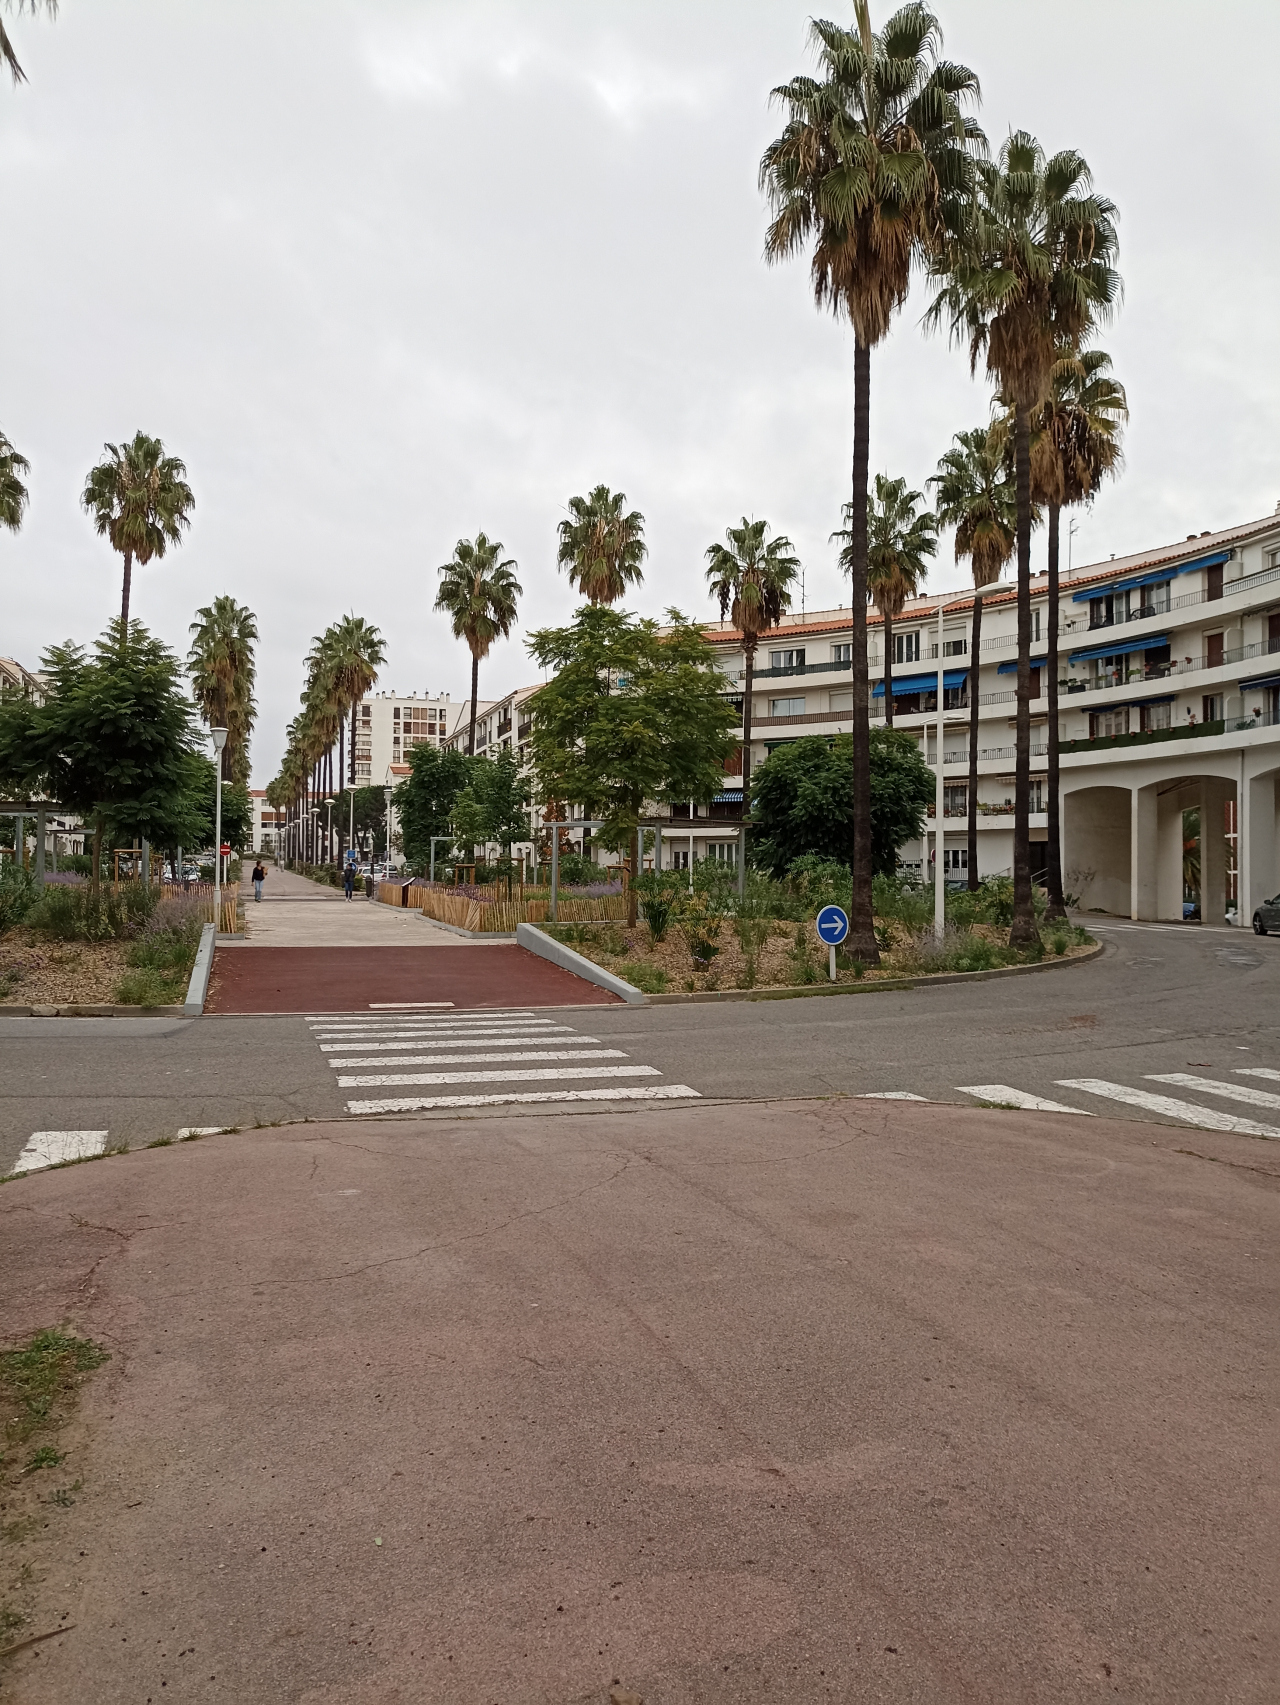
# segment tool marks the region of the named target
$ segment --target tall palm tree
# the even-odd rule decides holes
[[[866,629],[870,352],[885,337],[908,292],[913,266],[938,250],[946,234],[949,204],[968,189],[972,152],[985,144],[981,132],[961,109],[979,96],[978,80],[969,69],[939,59],[942,36],[936,17],[921,4],[903,5],[878,34],[872,31],[867,0],[855,0],[855,30],[816,20],[810,30],[820,62],[821,79],[799,76],[772,93],[788,114],[785,129],[764,153],[759,175],[774,212],[766,241],[766,257],[775,262],[813,245],[811,272],[816,303],[848,318],[854,329],[854,433],[849,553],[853,612],[853,753],[855,821],[849,950],[865,963],[879,964],[871,905],[870,762]]]
[[[893,726],[892,668],[893,664],[893,622],[899,617],[908,598],[915,596],[927,570],[925,560],[937,554],[937,521],[931,511],[921,509],[924,494],[908,490],[906,479],[876,475],[874,493],[868,504],[867,592],[882,617],[885,655],[883,682],[886,726]],[[851,572],[851,526],[831,534],[831,542],[842,541],[840,563],[846,574]],[[845,505],[846,521],[851,506]]]
[[[742,771],[744,824],[749,816],[750,796],[752,703],[755,653],[761,636],[776,626],[791,602],[791,588],[800,566],[789,538],[780,534],[769,540],[769,522],[744,519],[740,527],[726,529],[727,544],[713,543],[705,553],[708,564],[706,575],[712,593],[718,598],[722,620],[727,613],[742,637],[745,659]]]
[[[344,617],[327,631],[336,698],[350,716],[349,785],[354,788],[356,780],[356,729],[358,704],[377,682],[379,670],[386,660],[386,643],[379,629],[364,619],[352,614]]]
[[[996,432],[981,428],[956,434],[953,447],[939,461],[938,472],[927,482],[935,487],[938,523],[955,529],[955,561],[969,558],[976,590],[994,584],[1015,551],[1017,519],[1016,486]],[[975,597],[971,627],[969,677],[970,702],[967,833],[968,888],[973,892],[979,888],[977,828],[979,693],[983,599]]]
[[[586,498],[575,496],[568,501],[572,518],[559,523],[558,565],[567,570],[581,593],[593,604],[612,604],[625,595],[627,585],[640,583],[647,547],[643,539],[644,517],[639,511],[625,512],[626,495],[600,483]]]
[[[976,162],[974,196],[934,268],[936,291],[925,321],[931,325],[948,321],[953,339],[967,342],[973,372],[981,357],[1013,414],[1017,509],[1018,649],[1014,850],[1014,905],[1010,945],[1029,946],[1037,941],[1029,863],[1031,450],[1032,414],[1046,398],[1060,344],[1077,346],[1094,324],[1108,316],[1120,292],[1119,278],[1112,266],[1116,248],[1114,204],[1092,192],[1090,171],[1080,154],[1067,150],[1048,159],[1033,136],[1017,131],[1003,145],[996,160]]]
[[[3,23],[0,18],[0,58],[8,68],[14,85],[27,80]],[[58,0],[5,0],[6,9],[19,13],[28,10],[34,15],[43,7],[52,19],[57,14]]]
[[[164,556],[168,545],[180,543],[182,530],[188,527],[195,498],[185,480],[186,468],[180,459],[166,455],[161,441],[138,432],[130,443],[122,445],[106,444],[106,458],[91,470],[80,501],[93,519],[97,533],[108,537],[113,548],[121,554],[124,562],[121,625],[122,636],[127,636],[133,561],[142,565]]]
[[[228,732],[222,755],[223,779],[248,783],[248,746],[256,716],[254,693],[256,668],[254,648],[259,637],[254,614],[230,596],[224,594],[196,612],[198,620],[189,626],[192,637],[187,663],[195,700],[208,727],[223,726]]]
[[[1061,858],[1059,725],[1058,720],[1058,665],[1060,514],[1063,507],[1092,502],[1103,478],[1117,473],[1122,461],[1120,430],[1128,414],[1126,392],[1111,373],[1111,356],[1098,349],[1075,351],[1065,347],[1053,367],[1049,393],[1033,418],[1031,453],[1033,499],[1045,505],[1048,512],[1048,635],[1046,665],[1048,705],[1048,917],[1066,917]]]
[[[21,476],[28,472],[30,464],[16,449],[4,434],[0,431],[0,525],[14,532],[19,531],[29,502],[28,492]]]
[[[471,703],[468,754],[474,756],[479,664],[497,637],[506,637],[517,618],[517,601],[523,590],[514,576],[518,566],[513,559],[500,560],[504,546],[479,532],[474,542],[462,539],[457,542],[453,558],[438,569],[441,579],[434,608],[451,616],[454,637],[465,639],[472,656]]]

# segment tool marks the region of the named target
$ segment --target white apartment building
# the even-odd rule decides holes
[[[526,703],[538,689],[536,685],[513,690],[498,701],[478,701],[474,755],[494,757],[503,749],[515,745],[522,760],[527,758],[528,744],[531,722]],[[468,751],[470,723],[470,703],[467,699],[460,707],[448,744],[453,749],[465,755]]]
[[[1182,918],[1184,810],[1200,810],[1201,904],[1204,922],[1220,922],[1239,893],[1239,916],[1246,924],[1259,901],[1280,891],[1277,785],[1280,757],[1280,509],[1268,518],[1062,575],[1060,592],[1059,703],[1064,881],[1084,907],[1140,918]],[[1017,602],[1012,590],[986,597],[976,683],[980,707],[977,800],[968,800],[969,693],[976,688],[970,651],[972,600],[961,600],[943,616],[945,867],[953,879],[966,875],[968,809],[977,808],[979,874],[1010,871],[1012,860]],[[753,684],[752,768],[787,740],[851,730],[851,614],[846,608],[789,618],[760,644]],[[915,736],[929,765],[936,766],[936,599],[913,600],[894,625],[894,726]],[[1046,576],[1033,579],[1032,807],[1033,870],[1047,861],[1045,693]],[[727,820],[742,796],[727,776],[725,791],[705,815],[695,812],[696,856],[727,856],[713,816]],[[742,695],[745,669],[740,637],[721,623],[708,629],[733,694]],[[873,726],[884,726],[883,625],[871,611],[869,648]],[[918,841],[900,850],[904,864],[925,872],[925,851]]]
[[[404,763],[413,747],[424,740],[441,747],[456,726],[461,707],[448,693],[433,695],[399,695],[392,691],[366,695],[357,708],[355,755],[355,786],[385,786],[390,766]]]

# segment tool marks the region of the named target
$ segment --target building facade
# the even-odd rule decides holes
[[[355,744],[355,786],[385,786],[390,766],[403,763],[414,746],[422,742],[443,746],[456,725],[461,706],[448,695],[398,695],[390,691],[366,695],[357,708]]]

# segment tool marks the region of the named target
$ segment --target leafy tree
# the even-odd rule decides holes
[[[811,272],[816,303],[850,319],[854,333],[854,435],[848,571],[852,582],[853,735],[850,748],[857,798],[869,799],[870,763],[866,628],[870,351],[885,338],[908,293],[913,266],[939,251],[945,239],[952,206],[964,196],[970,181],[971,151],[983,143],[982,133],[961,109],[978,97],[978,80],[968,68],[942,60],[939,22],[923,5],[909,4],[896,11],[878,35],[871,27],[867,0],[855,0],[855,29],[815,20],[810,33],[820,61],[821,80],[801,75],[773,92],[787,114],[785,129],[764,153],[759,173],[774,212],[766,242],[767,259],[775,262],[801,251],[813,240]],[[870,818],[864,807],[855,821],[849,951],[868,965],[880,963],[872,920]]]
[[[359,704],[376,683],[386,656],[386,643],[379,630],[365,619],[351,614],[332,625],[316,643],[322,653],[322,667],[327,677],[326,696],[342,718],[350,716],[350,751],[346,779],[355,785],[356,711]],[[342,782],[342,731],[340,726],[339,782]]]
[[[14,84],[27,81],[26,76],[18,60],[10,39],[0,18],[0,58],[8,67]],[[52,19],[56,15],[58,0],[5,0],[6,7],[19,13],[29,9],[33,15],[39,11],[42,5]]]
[[[197,847],[214,845],[216,822],[216,789],[217,771],[215,761],[200,754],[195,759],[192,802],[198,823],[191,838],[183,844]],[[251,844],[254,813],[252,801],[246,785],[240,780],[227,781],[224,777],[221,807],[221,838],[237,852],[242,852]]]
[[[542,798],[580,803],[590,816],[604,821],[606,837],[631,849],[630,923],[635,924],[636,829],[647,802],[701,801],[707,804],[722,787],[725,761],[733,752],[736,711],[721,697],[712,650],[699,628],[673,610],[665,633],[651,620],[637,620],[603,605],[581,607],[570,627],[535,631],[528,643],[531,654],[553,677],[537,694],[530,752]]]
[[[907,491],[907,480],[878,474],[868,508],[867,592],[883,619],[885,726],[893,725],[892,667],[893,663],[893,621],[900,615],[907,599],[915,596],[927,571],[924,559],[936,555],[937,522],[932,512],[919,510],[924,499],[920,492]],[[831,541],[844,541],[840,562],[846,573],[852,573],[851,526],[831,535]],[[850,516],[850,505],[845,507],[846,521]]]
[[[956,434],[952,446],[940,459],[938,471],[929,482],[935,487],[938,520],[942,526],[955,528],[955,561],[969,557],[976,590],[995,584],[1014,551],[1016,539],[1016,486],[995,431],[981,428]],[[979,729],[979,679],[983,600],[975,597],[971,625],[967,853],[969,890],[979,890],[977,816]]]
[[[450,748],[438,748],[427,742],[419,742],[409,753],[410,776],[397,788],[393,798],[406,858],[421,872],[430,869],[431,838],[449,834],[455,801],[466,786],[474,760]]]
[[[521,773],[519,758],[507,747],[493,761],[471,761],[467,782],[454,801],[453,814],[457,841],[468,846],[495,841],[502,849],[510,889],[510,848],[514,842],[530,839],[529,809],[530,783]]]
[[[344,790],[335,797],[333,808],[333,822],[346,831],[351,820],[352,806],[354,799],[354,829],[357,849],[363,854],[366,850],[372,855],[386,852],[386,804],[384,787],[365,786],[352,790]],[[398,794],[393,794],[394,804]]]
[[[202,829],[199,802],[201,762],[193,707],[182,691],[177,656],[136,622],[131,624],[126,646],[121,623],[114,621],[91,655],[72,643],[52,648],[41,661],[49,684],[43,705],[20,699],[0,703],[0,782],[21,787],[43,787],[48,797],[95,824],[93,885],[100,871],[103,836],[108,826],[118,837],[143,838],[158,846],[195,845]]]
[[[850,735],[806,737],[777,748],[759,769],[752,810],[754,861],[776,876],[784,875],[796,860],[809,854],[848,865],[855,842],[857,805],[852,776]],[[923,834],[926,806],[933,800],[935,783],[913,736],[888,728],[871,731],[870,837],[876,873],[893,873],[901,845]]]
[[[578,589],[592,604],[613,604],[625,595],[628,585],[638,584],[642,578],[641,564],[648,551],[643,537],[645,517],[638,511],[625,512],[626,495],[600,483],[585,499],[576,495],[568,501],[571,518],[559,523],[558,565],[567,570]]]
[[[741,527],[726,529],[727,545],[713,544],[707,550],[707,580],[718,599],[722,620],[728,613],[736,629],[742,634],[745,660],[742,767],[744,817],[748,811],[751,769],[751,723],[755,655],[761,635],[778,625],[791,600],[791,588],[800,565],[789,538],[780,535],[768,540],[768,521],[753,522],[743,518]]]
[[[953,340],[967,342],[973,371],[981,358],[1014,416],[1014,453],[1017,509],[1018,641],[1012,947],[1028,946],[1038,941],[1029,865],[1030,688],[1030,541],[1033,516],[1031,461],[1032,415],[1050,392],[1054,364],[1063,345],[1076,349],[1099,321],[1108,317],[1119,294],[1114,203],[1093,193],[1088,165],[1078,153],[1066,150],[1048,159],[1033,136],[1017,131],[1002,146],[996,159],[974,163],[975,193],[948,246],[934,261],[936,292],[925,319],[931,324],[948,322]]]
[[[225,727],[228,732],[222,756],[223,778],[247,785],[249,773],[248,743],[256,716],[254,689],[256,669],[254,648],[259,636],[253,613],[225,594],[197,611],[198,620],[191,625],[192,642],[186,662],[197,704],[208,727]]]
[[[513,559],[500,560],[504,546],[480,532],[473,543],[463,538],[457,542],[453,558],[438,569],[441,578],[434,608],[451,615],[454,637],[465,639],[472,656],[471,703],[468,755],[474,755],[477,712],[479,662],[487,655],[495,638],[508,636],[517,616],[517,601],[523,590],[514,575],[518,565]]]
[[[0,432],[0,525],[16,533],[20,530],[29,499],[27,490],[22,478],[29,470],[29,461],[20,454],[4,434]]]
[[[97,532],[108,537],[113,548],[122,554],[124,568],[120,635],[122,644],[128,642],[132,566],[135,560],[141,565],[164,556],[169,545],[180,543],[182,530],[189,527],[194,497],[185,479],[185,463],[165,454],[162,441],[139,432],[125,445],[106,444],[107,457],[90,472],[80,501],[92,518]]]

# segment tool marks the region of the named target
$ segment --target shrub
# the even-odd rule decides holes
[[[755,872],[748,872],[743,893],[734,897],[732,905],[733,925],[744,961],[744,987],[755,987],[759,953],[770,935],[776,910],[775,893],[776,884]]]
[[[725,911],[722,896],[709,886],[694,891],[683,903],[679,916],[679,926],[696,967],[705,972],[719,951],[718,940]]]
[[[672,916],[678,911],[681,901],[681,885],[674,873],[648,872],[637,879],[635,886],[640,912],[649,928],[652,939],[656,942],[664,941]]]
[[[6,861],[0,868],[0,934],[22,922],[27,915],[35,899],[35,884],[31,873],[12,861]]]
[[[157,905],[129,949],[127,958],[130,968],[117,987],[117,999],[121,1004],[154,1005],[170,1004],[181,997],[189,979],[201,935],[204,906],[195,899],[175,897],[165,899]]]
[[[29,927],[56,939],[95,941],[130,938],[139,932],[161,900],[159,886],[130,883],[115,891],[103,888],[95,897],[87,885],[58,884],[47,887],[43,896],[28,911],[26,921]]]
[[[668,981],[668,974],[664,969],[652,965],[645,961],[624,961],[616,967],[617,974],[646,994],[656,994],[665,992]]]
[[[922,886],[908,877],[897,874],[879,874],[873,877],[873,912],[878,919],[896,921],[909,933],[917,933],[927,928],[933,919],[934,900],[932,888]]]

